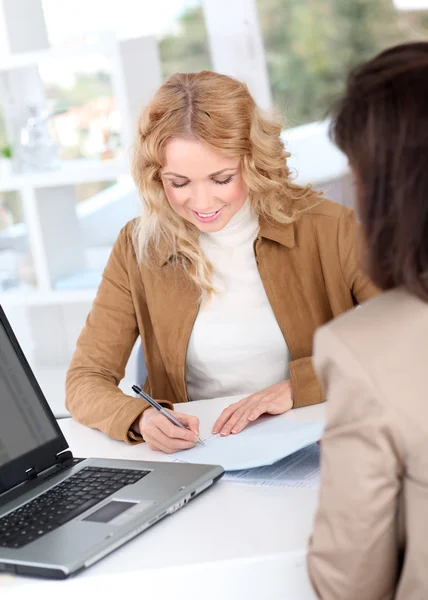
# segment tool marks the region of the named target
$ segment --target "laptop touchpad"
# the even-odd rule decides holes
[[[87,516],[82,520],[100,523],[110,523],[120,525],[142,513],[150,506],[154,503],[150,501],[136,502],[112,500]]]

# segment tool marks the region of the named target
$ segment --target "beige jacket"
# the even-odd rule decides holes
[[[328,419],[322,447],[320,502],[315,520],[308,561],[311,580],[320,598],[326,600],[427,600],[428,594],[428,304],[401,290],[395,290],[381,295],[325,326],[317,334],[315,340],[314,363],[328,400]]]

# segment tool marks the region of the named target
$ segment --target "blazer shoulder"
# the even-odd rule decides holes
[[[409,327],[417,329],[426,328],[428,333],[428,304],[402,289],[395,289],[383,293],[365,302],[360,306],[353,309],[336,318],[327,325],[338,337],[345,337],[351,340],[359,340],[362,336],[370,337],[390,334],[396,335],[404,329],[408,331]]]
[[[124,255],[128,255],[129,251],[135,255],[134,238],[134,234],[138,221],[138,217],[127,222],[121,229],[116,239],[115,250]]]
[[[119,232],[118,237],[117,239],[122,242],[127,241],[132,241],[133,239],[134,232],[138,223],[139,219],[138,217],[129,221],[123,226]]]
[[[321,197],[314,197],[313,205],[301,213],[300,217],[297,222],[298,225],[300,219],[302,226],[310,224],[317,234],[318,239],[330,239],[336,235],[340,230],[345,237],[351,234],[356,228],[357,221],[354,210],[337,203]]]
[[[315,221],[321,221],[325,223],[327,219],[335,221],[339,221],[344,215],[349,217],[355,215],[353,208],[346,207],[338,203],[316,195],[313,200],[313,205],[308,209],[302,213],[302,216],[306,216]]]
[[[378,374],[388,370],[388,365],[401,364],[400,369],[407,369],[410,378],[410,372],[419,368],[420,362],[426,354],[426,341],[428,337],[428,304],[401,288],[384,292],[336,318],[320,328],[316,335],[320,339],[329,338],[331,335],[338,339],[367,370]],[[401,375],[393,370],[388,375],[393,379]]]
[[[332,360],[342,365],[345,373],[344,379],[364,379],[375,390],[378,401],[388,410],[392,409],[409,431],[413,431],[413,440],[416,440],[415,431],[419,430],[425,437],[428,435],[426,395],[426,369],[428,329],[428,304],[402,289],[395,289],[383,293],[331,321],[316,332],[314,343],[314,364],[319,364],[323,359]]]

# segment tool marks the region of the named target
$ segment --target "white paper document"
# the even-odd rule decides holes
[[[298,422],[282,415],[262,417],[238,434],[223,437],[219,435],[210,435],[208,432],[213,424],[201,423],[201,433],[205,446],[198,444],[192,449],[178,452],[171,456],[169,460],[196,463],[221,465],[227,471],[231,471],[254,468],[274,463],[321,439],[324,425],[324,421],[310,422]]]
[[[271,465],[252,469],[229,472],[224,475],[225,480],[251,485],[262,486],[294,487],[303,488],[317,488],[319,484],[320,448],[318,444],[313,444]]]

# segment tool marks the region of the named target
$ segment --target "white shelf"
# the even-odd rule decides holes
[[[46,172],[33,172],[29,173],[12,175],[6,178],[0,180],[0,192],[11,191],[19,191],[25,188],[39,188],[72,185],[89,182],[115,180],[120,177],[125,175],[129,175],[129,163],[123,158],[114,160],[102,161],[87,159],[79,159],[62,162],[59,169]]]
[[[115,48],[114,43],[114,37],[110,37],[106,36],[104,40],[93,43],[82,43],[56,47],[43,50],[22,53],[8,54],[0,56],[0,71],[7,71],[32,66],[36,66],[41,62],[54,59],[58,59],[71,58],[79,56],[86,56],[89,54],[103,54],[104,56],[113,54]]]
[[[95,298],[97,289],[69,290],[56,290],[44,291],[23,287],[21,288],[0,292],[0,304],[4,307],[10,306],[14,307],[21,306],[25,307],[32,306],[46,306],[59,304],[63,305],[67,304],[86,303],[91,304]]]

